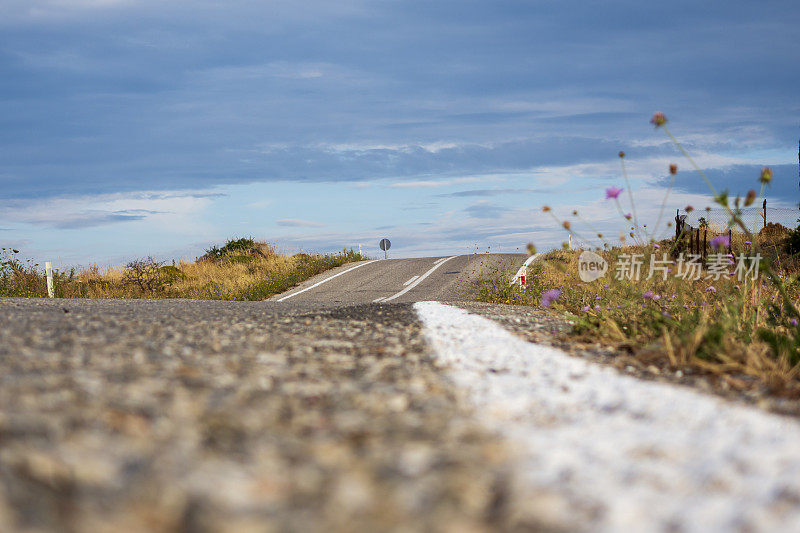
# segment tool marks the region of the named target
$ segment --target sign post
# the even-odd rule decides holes
[[[380,241],[379,245],[381,250],[385,251],[385,259],[388,258],[388,249],[390,248],[391,244],[391,242],[387,239],[385,238]]]

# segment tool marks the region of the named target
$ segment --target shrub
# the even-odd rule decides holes
[[[144,259],[139,259],[129,262],[126,266],[123,282],[127,285],[131,285],[137,287],[144,293],[151,293],[163,291],[166,281],[161,271],[163,263],[158,261],[151,257]]]

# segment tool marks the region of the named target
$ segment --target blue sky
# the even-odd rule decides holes
[[[276,243],[282,251],[327,251],[362,245],[375,256],[380,237],[391,238],[395,256],[439,255],[489,249],[512,251],[533,240],[541,248],[558,245],[565,237],[539,209],[546,203],[564,218],[575,208],[598,229],[614,235],[621,228],[612,206],[602,199],[605,187],[623,184],[616,152],[625,150],[639,214],[654,226],[665,190],[668,164],[675,161],[681,169],[667,208],[709,204],[702,185],[663,134],[647,123],[653,111],[664,110],[675,133],[719,186],[741,194],[754,185],[762,165],[775,168],[775,184],[767,193],[772,206],[798,203],[797,145],[800,134],[800,7],[796,1],[665,2],[617,1],[309,1],[4,0],[0,5],[0,240],[38,259],[51,259],[61,264],[118,263],[137,256],[192,258],[229,237],[249,235]]]

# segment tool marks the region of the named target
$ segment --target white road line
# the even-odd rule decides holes
[[[520,268],[515,275],[510,281],[509,286],[513,285],[526,271],[527,267],[536,259],[542,255],[540,253],[536,253],[527,258],[523,265]]]
[[[403,284],[403,286],[406,286],[413,282],[417,279],[419,278],[418,274],[417,276],[414,276]]]
[[[714,531],[800,531],[800,446],[800,424],[796,419],[778,416],[678,386],[634,378],[553,348],[525,342],[490,320],[436,302],[420,302],[413,305],[423,324],[423,333],[437,359],[475,407],[476,416],[492,430],[504,435],[520,453],[516,468],[523,486],[551,501],[544,515],[554,530],[614,532],[621,531],[680,531],[688,533]]]
[[[414,288],[431,274],[438,268],[448,261],[459,256],[451,256],[440,261],[434,264],[434,266],[415,281],[399,292],[391,296],[384,299],[383,301],[386,302],[393,300],[401,296]]]
[[[444,261],[448,259],[449,258],[442,257],[444,258],[436,259],[438,260],[434,261],[434,264],[437,264]]]
[[[322,280],[306,288],[278,299],[277,301],[281,302],[305,292],[319,286],[320,285],[349,272],[366,265],[378,261],[376,260],[371,260],[364,263],[362,263],[353,267]]]
[[[378,303],[384,300],[387,297],[380,297],[373,300],[373,303]]]

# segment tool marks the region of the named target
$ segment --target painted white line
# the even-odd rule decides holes
[[[426,340],[454,383],[465,391],[475,407],[476,416],[492,430],[506,436],[519,454],[516,470],[523,485],[549,502],[545,516],[558,530],[587,531],[800,531],[800,422],[685,388],[657,382],[640,380],[549,347],[528,343],[488,320],[439,303],[420,302],[413,305],[421,319]]]
[[[373,300],[373,303],[378,303],[384,300],[387,297],[380,297]]]
[[[419,278],[418,274],[417,276],[414,276],[403,284],[403,286],[406,286],[413,282],[417,279]]]
[[[440,261],[434,264],[434,266],[422,275],[415,281],[399,292],[391,296],[384,299],[383,301],[386,302],[393,300],[401,296],[411,290],[415,287],[441,266],[448,261],[459,256],[451,256]]]
[[[377,261],[378,260],[371,260],[338,273],[320,281],[308,287],[283,297],[276,301],[281,302],[305,292],[314,288],[342,275],[352,271],[356,269]]]
[[[448,259],[449,258],[444,257],[442,258],[440,258],[435,261],[434,260],[434,264],[437,264],[444,261]]]
[[[528,257],[524,263],[519,269],[515,275],[510,281],[509,286],[510,286],[517,282],[521,276],[525,274],[528,266],[536,259],[541,256],[541,253],[537,253]]]

